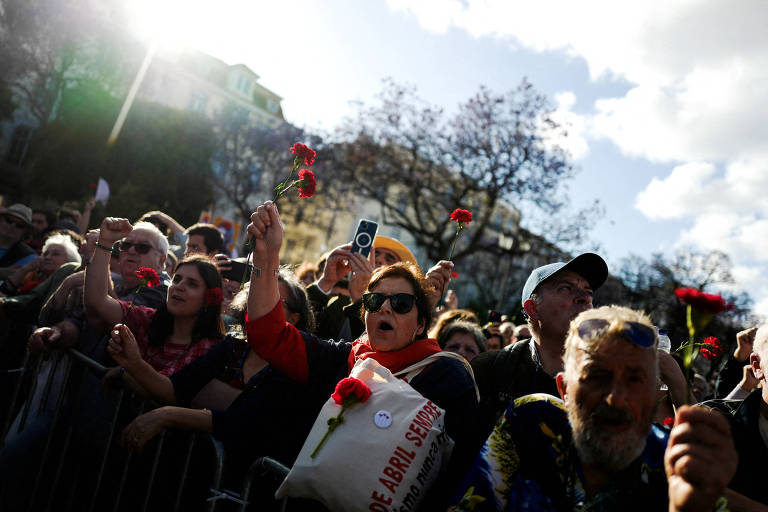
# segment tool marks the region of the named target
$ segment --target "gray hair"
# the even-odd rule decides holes
[[[565,352],[563,358],[565,376],[567,381],[571,378],[578,378],[578,364],[580,353],[594,353],[604,341],[622,333],[624,322],[637,322],[648,326],[653,330],[655,338],[653,345],[644,350],[652,350],[655,357],[657,353],[658,338],[651,320],[645,313],[625,307],[616,305],[612,305],[584,311],[571,321],[565,344]],[[609,326],[592,339],[586,340],[582,339],[578,332],[578,327],[583,322],[590,319],[602,319],[609,322]],[[658,378],[658,363],[654,366],[655,378]]]
[[[169,243],[166,236],[152,223],[144,221],[139,221],[133,227],[133,231],[140,230],[148,233],[154,238],[157,245],[156,249],[163,254],[167,254],[169,249]]]
[[[69,262],[74,262],[81,263],[81,256],[79,253],[79,249],[70,236],[63,233],[54,233],[46,239],[42,249],[43,254],[50,245],[60,245],[65,249],[67,256]]]

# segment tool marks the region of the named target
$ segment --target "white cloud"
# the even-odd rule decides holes
[[[678,239],[678,246],[693,246],[703,250],[720,250],[730,255],[734,264],[733,274],[738,288],[748,291],[756,299],[754,312],[768,319],[768,216],[768,155],[762,154],[743,158],[728,165],[723,173],[719,173],[714,165],[706,163],[690,163],[677,166],[665,179],[654,178],[637,196],[635,206],[649,218],[658,220],[671,219],[690,219],[691,226],[682,232]]]
[[[756,298],[756,312],[768,316],[768,156],[765,150],[768,120],[768,10],[763,0],[724,2],[717,0],[680,0],[673,2],[556,1],[512,2],[505,0],[387,0],[392,9],[412,13],[427,30],[443,31],[456,26],[474,35],[499,38],[538,51],[560,51],[585,60],[593,80],[618,77],[632,85],[624,96],[597,99],[592,116],[578,118],[579,136],[610,139],[627,155],[674,165],[668,176],[654,178],[636,197],[635,207],[653,220],[680,219],[691,221],[690,227],[680,235],[678,243],[725,251],[732,256],[736,281]],[[573,97],[559,97],[567,118]]]
[[[593,134],[613,140],[626,153],[656,161],[725,160],[757,149],[763,144],[768,108],[768,33],[764,28],[768,23],[768,10],[761,0],[731,2],[686,0],[670,2],[555,1],[511,2],[504,0],[387,0],[391,8],[412,13],[425,29],[441,32],[451,27],[463,28],[475,36],[492,36],[539,51],[557,50],[585,59],[593,78],[616,75],[635,85],[625,96],[597,100]]]
[[[652,219],[668,219],[679,218],[706,203],[707,198],[712,192],[711,188],[703,186],[702,182],[712,176],[715,172],[715,168],[712,164],[704,163],[691,163],[675,167],[670,175],[664,179],[653,178],[647,188],[638,194],[635,205],[643,214]]]
[[[576,97],[572,91],[564,91],[554,95],[556,107],[555,111],[550,116],[552,120],[560,125],[565,131],[565,136],[550,139],[547,143],[558,146],[567,151],[571,155],[572,159],[577,161],[586,157],[589,152],[589,145],[586,137],[588,128],[588,122],[585,117],[572,111],[572,109],[576,102]]]

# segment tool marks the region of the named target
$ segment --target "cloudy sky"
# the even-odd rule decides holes
[[[768,32],[768,4],[763,0],[717,1],[671,0],[666,2],[461,0],[403,0],[255,2],[244,0],[164,2],[136,0],[136,21],[140,31],[162,30],[170,40],[191,44],[231,64],[244,63],[261,76],[261,83],[283,96],[285,117],[294,124],[329,130],[350,110],[350,100],[373,101],[385,76],[416,85],[421,96],[450,110],[473,94],[482,83],[499,92],[514,88],[525,76],[560,108],[560,119],[569,124],[569,147],[580,172],[569,188],[575,205],[584,205],[599,197],[606,208],[606,216],[596,220],[592,238],[601,244],[610,267],[632,252],[646,257],[655,252],[670,253],[681,246],[724,250],[734,260],[736,280],[755,298],[757,312],[768,316]]]

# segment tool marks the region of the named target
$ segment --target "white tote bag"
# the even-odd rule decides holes
[[[415,510],[449,458],[454,443],[444,429],[445,411],[424,397],[406,382],[398,378],[372,358],[355,363],[350,375],[364,382],[372,390],[369,399],[345,409],[342,422],[328,437],[314,458],[310,456],[328,430],[328,419],[338,415],[342,408],[330,398],[322,408],[292,468],[275,494],[278,499],[285,496],[315,499],[333,511],[364,511]],[[451,353],[439,352],[395,374],[411,379],[439,357],[462,357]]]

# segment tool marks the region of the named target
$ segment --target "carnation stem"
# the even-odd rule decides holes
[[[126,317],[128,316],[127,315],[132,309],[134,305],[136,299],[139,295],[144,286],[144,282],[142,281],[133,298],[129,305],[127,310],[126,313]]]
[[[463,227],[462,223],[459,223],[459,227],[453,240],[451,246],[448,257],[448,261],[452,261],[452,257],[454,252],[457,241],[463,228]]]
[[[248,238],[246,242],[246,246],[248,250],[247,253],[245,262],[246,266],[246,272],[244,272],[242,278],[241,276],[240,290],[244,289],[246,281],[246,276],[249,276],[250,272],[248,272],[248,263],[252,253],[252,238]]]
[[[336,417],[332,417],[328,419],[328,429],[319,443],[310,456],[310,458],[315,458],[317,454],[326,441],[329,437],[332,432],[344,421],[343,416],[344,411],[347,409],[346,403],[342,408],[342,409]]]
[[[294,180],[291,184],[286,187],[280,189],[277,193],[275,198],[273,202],[277,203],[277,200],[286,192],[304,180]]]

